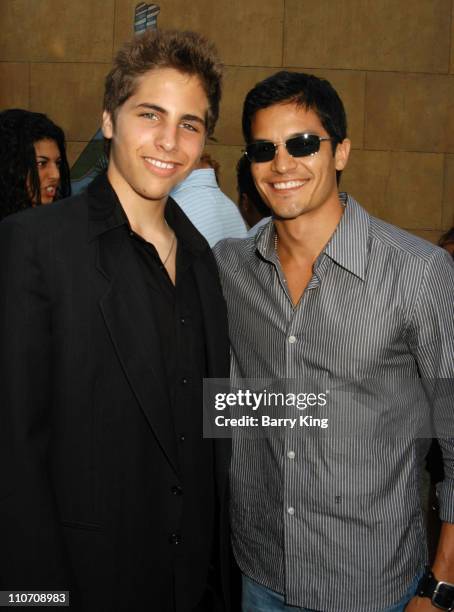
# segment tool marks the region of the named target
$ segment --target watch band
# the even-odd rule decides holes
[[[421,597],[427,597],[431,599],[433,605],[438,608],[447,612],[450,612],[454,610],[454,584],[443,581],[439,581],[434,575],[428,566],[419,583],[416,594]]]

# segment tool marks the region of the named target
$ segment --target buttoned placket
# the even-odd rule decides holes
[[[306,372],[302,371],[302,364],[297,358],[297,354],[303,341],[301,323],[312,292],[319,289],[321,280],[318,273],[323,255],[318,258],[314,265],[314,272],[297,305],[293,304],[279,260],[276,253],[275,269],[281,289],[285,293],[289,306],[285,339],[285,377],[290,384],[285,384],[285,392],[312,391],[304,389],[295,389],[293,381],[299,382],[307,379]],[[295,470],[301,469],[300,463],[304,456],[304,447],[302,439],[302,432],[297,421],[295,428],[285,427],[284,434],[283,457],[283,505],[284,527],[284,558],[286,582],[286,591],[290,592],[294,580],[292,576],[292,561],[288,556],[289,543],[295,540],[297,527],[301,510],[297,505],[292,485],[295,480]],[[286,406],[285,413],[286,418],[299,418],[301,411],[295,406]]]

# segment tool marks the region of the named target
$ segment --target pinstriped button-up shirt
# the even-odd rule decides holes
[[[415,380],[454,379],[454,268],[452,258],[442,250],[369,215],[353,198],[342,195],[345,210],[339,225],[313,267],[313,275],[297,307],[292,304],[274,246],[274,227],[271,221],[255,238],[222,241],[215,249],[228,309],[234,379],[294,379],[327,375],[330,379]],[[254,439],[234,434],[231,474],[231,516],[235,556],[242,571],[257,582],[285,596],[287,604],[328,612],[378,612],[398,601],[426,560],[425,532],[419,498],[420,468],[428,441],[401,437],[299,437],[286,430],[283,436],[271,434],[264,439]],[[454,439],[442,440],[446,478],[439,491],[442,519],[454,523]],[[412,400],[401,393],[393,402],[405,414],[412,415]],[[378,392],[370,401],[375,413],[388,410]]]
[[[224,238],[244,238],[247,234],[246,225],[237,206],[222,192],[217,183],[214,170],[210,168],[193,170],[189,176],[172,190],[171,196],[178,204],[193,224],[206,239],[211,247]]]

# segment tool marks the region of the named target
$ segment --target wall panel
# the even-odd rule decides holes
[[[2,0],[0,7],[0,20],[2,33],[0,39],[0,61],[76,61],[97,62],[110,61],[112,54],[115,0],[68,1],[48,0]]]
[[[366,116],[365,147],[369,149],[433,152],[454,152],[454,76],[444,75],[425,75],[394,73],[368,73],[366,92]]]
[[[241,113],[244,96],[255,83],[280,69],[301,70],[329,78],[345,102],[353,151],[341,184],[371,212],[433,240],[454,222],[454,0],[379,0],[320,0],[313,2],[302,0],[200,0],[191,3],[183,0],[162,1],[158,27],[196,29],[216,41],[226,70],[221,116],[215,134],[216,142],[207,145],[222,165],[222,186],[229,196],[236,200],[235,166],[242,150]],[[93,0],[89,2],[62,2],[58,0],[0,0],[0,21],[3,27],[0,42],[0,109],[17,106],[45,112],[65,129],[69,142],[68,153],[72,162],[100,125],[104,78],[110,67],[113,51],[133,34],[134,7],[138,0]]]
[[[89,141],[100,125],[102,110],[103,86],[105,76],[109,69],[109,64],[75,63],[64,64],[60,63],[37,63],[31,65],[31,85],[30,108],[36,111],[45,112],[64,129],[68,140],[84,140]]]
[[[0,62],[0,108],[10,108],[14,107],[28,109],[29,107],[29,72],[30,68],[28,63]]]
[[[282,51],[284,4],[283,0],[221,0],[198,0],[194,2],[183,0],[169,0],[161,4],[161,13],[158,18],[159,27],[175,29],[190,29],[198,31],[213,39],[217,46],[224,63],[230,65],[271,66],[282,66]],[[115,42],[116,48],[131,35],[132,15],[136,2],[129,0],[117,0],[116,31]]]
[[[423,72],[443,73],[449,70],[450,56],[451,0],[379,0],[344,0],[340,1],[324,0],[309,3],[305,0],[286,0],[285,23],[284,65],[292,66],[304,65],[312,67]]]

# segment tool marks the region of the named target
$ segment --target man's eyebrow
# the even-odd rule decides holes
[[[141,103],[136,105],[136,108],[142,108],[150,110],[154,110],[163,114],[168,114],[168,113],[164,108],[154,104],[148,103]]]
[[[188,114],[186,114],[182,116],[182,120],[190,121],[194,121],[200,123],[201,123],[204,127],[206,123],[204,119],[196,115]]]
[[[141,103],[136,106],[136,108],[143,108],[149,110],[153,110],[165,115],[168,115],[168,111],[162,107],[158,105],[149,103]],[[197,122],[205,126],[206,124],[205,119],[193,114],[187,113],[182,116],[180,120],[193,121]]]
[[[306,130],[302,131],[298,131],[290,134],[286,136],[285,140],[283,142],[287,141],[287,140],[307,134],[308,135],[313,135],[320,136],[315,131],[311,130]],[[270,139],[262,138],[255,138],[257,139],[252,139],[251,143],[252,142],[256,143],[269,142],[275,142]]]

